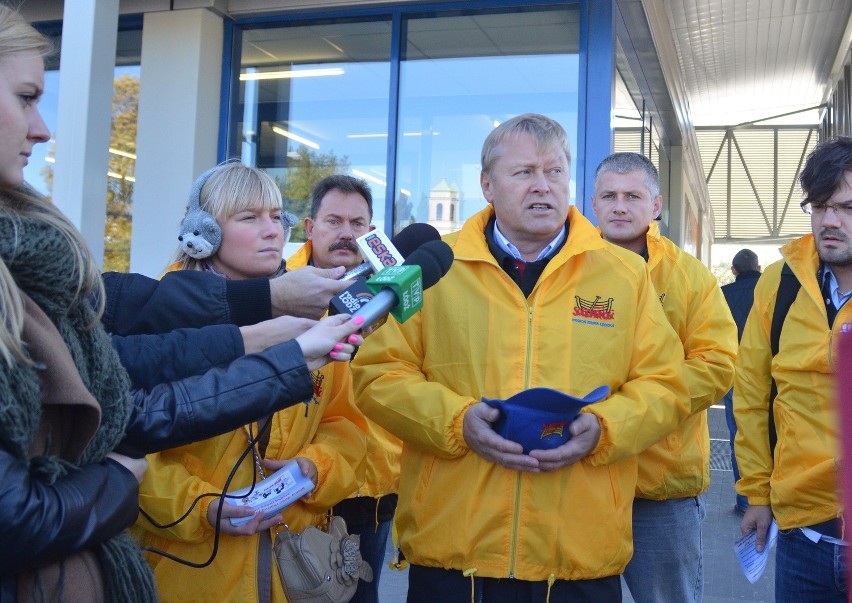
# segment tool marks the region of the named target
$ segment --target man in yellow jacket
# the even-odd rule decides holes
[[[401,441],[371,421],[367,420],[367,454],[365,460],[365,473],[355,494],[339,503],[332,509],[334,513],[344,518],[350,533],[359,535],[361,554],[373,570],[373,582],[359,581],[352,603],[377,603],[380,577],[393,516],[396,508]],[[308,240],[287,262],[288,269],[293,270],[310,265],[325,269],[343,266],[348,270],[362,264],[362,256],[355,240],[373,229],[372,194],[366,181],[347,175],[331,175],[317,183],[312,192],[311,215],[304,220]]]
[[[841,137],[822,143],[809,156],[799,179],[805,195],[802,208],[811,215],[812,233],[782,246],[783,260],[768,267],[756,286],[753,306],[746,323],[737,363],[735,417],[739,428],[734,445],[741,475],[736,488],[750,502],[741,524],[743,535],[757,529],[757,548],[762,551],[773,515],[779,529],[775,576],[775,600],[781,603],[805,601],[846,602],[848,593],[845,559],[848,543],[841,517],[839,420],[834,380],[839,334],[852,331],[852,305],[847,303],[852,294],[852,138]],[[786,263],[799,285],[780,332],[778,351],[773,357],[770,343],[776,300],[784,299],[778,288],[791,278],[783,268]],[[773,451],[769,447],[770,418],[778,437]],[[770,408],[770,390],[773,379],[778,391]]]
[[[658,171],[649,159],[637,153],[616,153],[604,159],[597,168],[592,206],[604,239],[643,257],[647,263],[652,281],[667,317],[682,343],[689,393],[686,399],[690,414],[677,429],[639,456],[639,476],[633,508],[634,554],[623,576],[636,603],[653,603],[662,601],[699,602],[703,599],[703,578],[701,522],[706,512],[702,494],[709,485],[710,444],[706,410],[729,390],[734,378],[734,365],[737,348],[737,328],[717,281],[707,267],[661,234],[656,219],[662,209]]]
[[[620,602],[620,576],[632,553],[630,510],[637,477],[636,454],[673,430],[687,412],[681,347],[661,308],[641,258],[603,241],[592,224],[569,204],[569,153],[566,133],[558,123],[542,115],[524,114],[502,123],[486,138],[482,153],[481,187],[490,206],[468,219],[460,231],[444,238],[453,248],[455,261],[446,275],[424,294],[423,309],[401,325],[391,319],[368,338],[352,365],[357,399],[367,415],[403,440],[397,524],[402,549],[409,563],[409,603],[483,600]],[[482,399],[504,399],[531,388],[546,387],[580,397],[602,385],[611,387],[611,397],[586,407],[567,428],[573,437],[557,448],[525,450],[520,443],[499,436],[493,426],[501,413]]]

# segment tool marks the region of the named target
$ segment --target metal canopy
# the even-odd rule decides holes
[[[714,217],[716,242],[782,242],[810,232],[810,220],[801,212],[798,176],[807,154],[817,144],[817,126],[821,111],[849,53],[852,36],[852,0],[640,0],[646,11],[660,11],[664,5],[675,47],[692,123],[697,127],[696,133]],[[630,6],[631,0],[619,0],[622,7]]]
[[[851,31],[852,0],[664,0],[671,26],[695,125],[733,125],[802,110],[820,105],[841,64],[838,54],[847,52]]]

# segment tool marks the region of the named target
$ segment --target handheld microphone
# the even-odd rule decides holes
[[[423,222],[410,224],[390,240],[383,231],[371,231],[355,240],[366,260],[361,264],[343,274],[339,280],[343,280],[366,277],[387,267],[400,264],[416,249],[428,241],[440,239],[440,233],[431,225]]]
[[[381,270],[375,270],[371,262],[365,262],[343,275],[340,280],[351,278],[358,279],[342,292],[331,298],[329,305],[329,315],[344,313],[352,314],[372,299],[374,293],[365,283],[364,277]],[[398,264],[402,264],[405,258],[425,243],[440,240],[440,234],[432,225],[425,223],[413,223],[406,227],[392,239],[394,247],[403,254],[399,256]],[[364,239],[366,235],[359,239]]]
[[[422,307],[423,290],[432,286],[446,274],[451,267],[454,257],[452,250],[445,242],[438,240],[424,243],[411,254],[402,266],[388,268],[367,280],[367,285],[378,289],[373,298],[355,312],[352,317],[363,317],[362,334],[372,332],[371,326],[391,313],[402,323]]]

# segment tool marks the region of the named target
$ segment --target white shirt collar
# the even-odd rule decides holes
[[[827,282],[828,292],[830,293],[831,301],[835,308],[840,309],[852,296],[852,290],[842,295],[839,290],[839,284],[830,267],[826,263],[823,278]]]
[[[517,247],[506,238],[500,230],[495,219],[494,230],[494,236],[496,244],[504,251],[514,258],[518,260],[524,261],[520,252]],[[566,228],[564,224],[557,235],[537,256],[534,261],[537,261],[547,256],[565,240],[566,236]]]

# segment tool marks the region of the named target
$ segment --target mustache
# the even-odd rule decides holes
[[[359,250],[355,243],[349,240],[340,240],[333,243],[329,246],[329,251],[332,251],[344,249],[350,251],[354,253],[359,253]]]
[[[820,240],[826,236],[830,236],[841,240],[845,242],[848,241],[848,235],[840,229],[834,228],[823,228],[820,232],[819,236]]]

